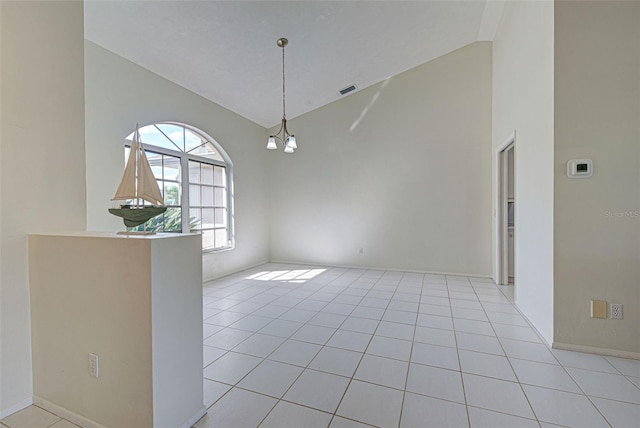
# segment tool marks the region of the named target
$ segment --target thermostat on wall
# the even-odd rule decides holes
[[[588,178],[592,176],[593,172],[593,163],[591,159],[575,159],[567,162],[567,176],[570,178]]]

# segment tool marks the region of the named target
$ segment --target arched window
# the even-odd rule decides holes
[[[197,129],[179,123],[161,122],[139,128],[141,142],[144,148],[151,167],[163,195],[165,204],[168,208],[165,213],[150,220],[146,229],[162,232],[185,233],[202,233],[203,250],[218,250],[234,248],[233,217],[233,186],[232,161],[216,141]],[[133,133],[127,137],[125,144],[125,162],[128,157]]]

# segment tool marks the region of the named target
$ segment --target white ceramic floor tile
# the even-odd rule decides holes
[[[295,340],[289,339],[268,357],[271,360],[292,364],[299,366],[306,367],[322,347],[320,345],[297,341]]]
[[[487,311],[506,313],[515,314],[519,314],[518,310],[512,305],[508,303],[501,303],[481,302],[483,308]]]
[[[458,318],[453,318],[454,327],[456,332],[462,332],[492,336],[496,336],[492,327],[490,323],[481,321],[464,319]]]
[[[376,330],[378,326],[379,322],[378,320],[363,318],[361,318],[350,316],[343,323],[339,329],[353,331],[364,333],[373,334]]]
[[[290,337],[296,340],[323,345],[327,342],[332,335],[336,332],[336,328],[325,327],[309,324],[305,324]]]
[[[229,328],[225,328],[204,340],[204,345],[215,347],[222,349],[230,350],[254,334],[249,331],[240,330]]]
[[[351,316],[363,318],[379,320],[383,317],[385,310],[384,308],[380,308],[368,307],[360,305],[353,310],[350,315]]]
[[[327,346],[322,348],[308,366],[310,368],[343,376],[352,377],[363,355],[363,353],[330,347]]]
[[[528,398],[536,414],[538,420],[571,427],[607,427],[609,426],[591,402],[583,394],[576,394],[533,386],[525,385],[523,387]]]
[[[285,395],[284,400],[307,406],[315,409],[332,413],[335,411],[349,383],[349,378],[307,369],[300,376]]]
[[[207,304],[207,307],[220,310],[225,310],[238,304],[242,302],[240,300],[226,299],[214,299],[212,302]]]
[[[451,317],[446,316],[442,316],[427,314],[418,314],[416,325],[421,326],[449,330],[453,330],[453,322]]]
[[[247,314],[243,314],[234,312],[223,311],[206,319],[204,323],[226,327],[232,324],[245,317]]]
[[[363,352],[367,347],[372,336],[373,335],[368,334],[339,329],[335,333],[326,344],[329,346],[344,349],[360,352]]]
[[[247,355],[229,352],[210,364],[204,371],[204,377],[208,379],[233,385],[237,383],[262,361],[262,359]]]
[[[448,291],[446,286],[442,285],[436,286],[438,285],[425,285],[421,294],[421,302],[426,302],[433,297],[448,298]]]
[[[342,293],[332,301],[335,303],[338,303],[352,305],[356,306],[356,305],[360,304],[362,298],[361,296],[349,295]]]
[[[443,346],[456,348],[456,342],[455,335],[453,331],[431,328],[430,327],[416,326],[414,340],[418,342],[426,343]]]
[[[457,307],[452,307],[452,316],[455,318],[460,318],[481,321],[489,321],[484,312],[484,310],[479,310],[469,309]]]
[[[281,315],[278,319],[297,322],[305,323],[310,319],[318,313],[314,311],[312,311],[293,308]]]
[[[498,337],[502,338],[541,343],[540,339],[533,329],[529,327],[516,326],[512,325],[494,323],[493,327]]]
[[[411,357],[411,362],[439,367],[454,370],[459,370],[458,351],[454,348],[445,347],[434,345],[415,342],[413,346]]]
[[[426,428],[430,427],[445,428],[449,427],[453,428],[468,427],[468,422],[467,413],[464,405],[441,400],[407,392],[405,396],[403,405],[402,416],[400,423],[400,428]]]
[[[227,310],[231,312],[237,312],[241,313],[250,314],[264,306],[264,304],[259,303],[255,303],[247,301],[244,301],[240,303],[231,307]]]
[[[388,299],[382,299],[371,297],[365,297],[360,301],[360,306],[377,308],[386,309],[390,302],[390,300]]]
[[[397,310],[387,309],[384,314],[382,318],[383,321],[393,322],[398,323],[402,323],[412,325],[416,325],[417,312],[410,312]]]
[[[296,332],[304,324],[300,323],[291,321],[276,319],[261,329],[259,333],[288,338]]]
[[[421,301],[421,305],[423,304],[434,305],[438,305],[448,307],[450,307],[450,301],[447,292],[447,296],[438,297],[436,296],[424,296],[423,294]]]
[[[511,381],[518,381],[507,358],[503,356],[482,353],[464,350],[459,350],[459,355],[462,372]]]
[[[303,368],[292,365],[269,360],[265,360],[259,365],[238,384],[238,387],[271,396],[277,398],[281,398],[302,372]]]
[[[322,312],[333,314],[348,316],[357,306],[353,305],[331,302],[325,306],[322,310]]]
[[[467,350],[500,355],[504,355],[502,347],[499,341],[496,337],[460,332],[456,333],[457,344],[458,348]]]
[[[488,317],[490,322],[503,324],[514,325],[518,326],[529,327],[528,323],[521,315],[517,314],[504,313],[500,312],[487,311],[486,313]]]
[[[610,362],[618,371],[624,375],[629,376],[640,377],[640,360],[636,360],[606,356],[604,358]]]
[[[256,333],[241,343],[232,350],[232,351],[264,358],[280,346],[286,339],[279,337]]]
[[[209,407],[231,389],[231,386],[223,383],[212,381],[208,379],[203,379],[203,385],[204,403],[207,408]]]
[[[414,334],[415,326],[406,324],[389,322],[385,321],[381,321],[374,333],[378,336],[382,336],[406,340],[413,340]]]
[[[640,388],[640,377],[637,377],[627,376],[627,379],[633,383],[639,388]]]
[[[500,340],[507,356],[522,359],[558,365],[559,363],[549,349],[544,344],[500,338]]]
[[[518,383],[468,374],[463,374],[463,379],[467,403],[469,405],[512,415],[533,419],[534,415],[521,387]]]
[[[221,427],[230,428],[239,428],[256,427],[260,423],[276,404],[277,400],[270,397],[236,388],[234,388],[212,406],[209,408],[207,414],[195,424],[195,428],[217,428]]]
[[[55,423],[61,420],[61,418],[53,414],[34,405],[31,405],[1,420],[2,423],[12,428],[46,428]]]
[[[220,331],[225,327],[210,324],[204,323],[203,326],[203,340]]]
[[[64,419],[61,419],[61,420],[55,423],[48,428],[80,428],[79,426],[68,421]]]
[[[465,402],[461,373],[458,371],[449,370],[435,367],[411,363],[407,383],[406,390],[420,394],[464,404]]]
[[[226,353],[227,351],[225,350],[208,346],[203,346],[203,368],[207,366],[214,361]]]
[[[408,362],[397,360],[371,355],[365,354],[355,374],[354,379],[358,379],[364,381],[377,384],[383,386],[404,390],[407,377]]]
[[[326,428],[330,423],[332,416],[331,414],[312,409],[288,402],[280,401],[263,422],[258,426],[261,428],[281,428],[285,427]]]
[[[333,328],[337,328],[346,320],[347,316],[324,312],[320,312],[308,321],[308,324],[311,324],[320,326]]]
[[[366,351],[366,353],[379,356],[396,359],[404,361],[409,361],[411,354],[412,342],[403,340],[379,336],[373,336],[369,345]]]
[[[414,302],[399,300],[392,299],[389,304],[387,308],[389,310],[396,310],[410,312],[418,312],[419,302]]]
[[[578,352],[559,350],[555,349],[551,351],[556,358],[560,361],[560,363],[566,367],[570,367],[605,372],[615,374],[619,373],[616,368],[611,365],[603,356]]]
[[[519,428],[535,428],[539,427],[538,422],[531,419],[527,419],[511,415],[473,407],[469,406],[468,410],[471,428],[494,428],[498,427]]]
[[[374,425],[383,428],[394,428],[398,426],[403,398],[403,392],[393,389],[354,380],[353,379],[337,411],[337,415]]]
[[[623,376],[613,374],[573,368],[566,368],[569,373],[587,395],[638,404],[640,404],[640,389]]]
[[[477,301],[472,300],[458,299],[451,298],[450,303],[452,308],[462,308],[467,309],[478,310],[482,311],[483,309],[482,305]]]
[[[247,315],[247,316],[237,321],[230,326],[231,328],[256,332],[258,331],[273,321],[273,318],[261,316],[253,315]]]
[[[349,419],[338,416],[334,416],[329,428],[370,428],[372,425],[365,424]]]
[[[604,416],[609,423],[615,428],[624,428],[637,427],[640,423],[640,406],[635,404],[626,403],[599,398],[592,398],[592,401]]]
[[[564,368],[560,366],[531,361],[510,358],[511,363],[520,383],[577,393],[581,393],[580,389],[567,373]]]
[[[423,302],[419,308],[419,313],[424,314],[442,316],[451,317],[451,308],[448,306],[426,303]]]
[[[323,309],[328,303],[328,302],[316,300],[304,300],[294,307],[297,309],[307,310],[314,311],[319,311]]]

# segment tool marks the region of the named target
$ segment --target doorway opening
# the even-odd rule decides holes
[[[498,182],[496,215],[497,223],[497,283],[501,285],[515,285],[516,278],[515,263],[516,256],[515,251],[516,234],[515,215],[516,211],[515,155],[515,132],[497,149]]]

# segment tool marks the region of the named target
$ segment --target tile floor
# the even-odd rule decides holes
[[[388,271],[270,264],[204,284],[204,398],[209,411],[194,427],[401,427],[640,427],[640,361],[549,349],[512,304],[513,287],[500,287],[483,278]],[[34,406],[1,420],[1,424],[12,428],[71,427],[75,426]]]

